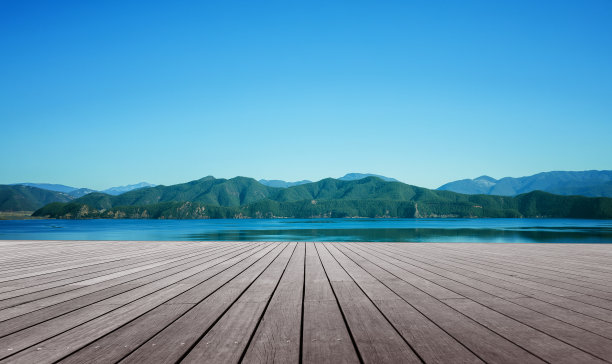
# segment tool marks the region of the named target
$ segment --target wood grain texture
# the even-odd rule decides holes
[[[23,241],[0,241],[0,363],[174,363],[178,362],[269,363],[545,363],[612,363],[612,246],[593,244],[345,243],[301,242],[241,242]]]
[[[243,360],[250,363],[264,363],[273,362],[284,363],[299,362],[300,354],[302,307],[304,276],[305,244],[299,244],[295,250],[273,296],[245,353]]]
[[[342,314],[320,260],[314,244],[306,242],[305,274],[303,312],[302,347],[302,359],[304,363],[359,363],[359,358],[344,320]]]

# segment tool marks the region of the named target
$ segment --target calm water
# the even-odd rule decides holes
[[[275,219],[271,220],[34,220],[0,221],[0,240],[14,239],[71,240],[207,240],[302,241],[386,241],[441,242],[502,242],[525,243],[537,242],[564,243],[612,243],[612,220],[537,219]]]

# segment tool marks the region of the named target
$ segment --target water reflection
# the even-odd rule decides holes
[[[510,230],[486,229],[454,229],[418,228],[399,229],[395,228],[375,229],[284,229],[211,231],[194,234],[187,234],[182,237],[188,240],[211,240],[264,241],[268,240],[281,241],[364,241],[387,242],[432,242],[436,241],[453,242],[533,242],[576,243],[599,243],[612,242],[612,229],[584,229],[568,228],[560,229],[542,228],[538,229],[527,227]]]
[[[525,243],[535,242],[550,243],[612,243],[612,220],[544,219],[265,219],[253,220],[13,220],[0,220],[0,240],[146,240],[189,240],[316,241],[441,242],[492,242]]]

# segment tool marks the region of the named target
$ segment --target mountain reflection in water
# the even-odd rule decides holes
[[[259,230],[235,230],[217,231],[185,235],[185,240],[230,241],[359,241],[384,242],[513,242],[588,243],[612,242],[612,229],[572,229],[568,228],[559,230],[522,228],[518,230],[479,229],[455,229],[421,228],[407,229],[387,228],[381,229],[377,228],[367,229],[281,229]]]
[[[0,220],[0,240],[156,240],[249,241],[335,241],[378,242],[454,242],[529,243],[535,242],[548,243],[612,243],[612,220],[544,219],[292,219],[194,220],[144,220]]]

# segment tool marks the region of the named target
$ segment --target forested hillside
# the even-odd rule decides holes
[[[437,191],[413,186],[398,182],[387,182],[375,177],[351,181],[343,181],[329,178],[316,182],[285,188],[276,188],[265,186],[251,178],[239,177],[228,179],[205,178],[180,185],[146,188],[114,196],[98,193],[90,194],[69,203],[53,203],[35,212],[35,216],[44,216],[60,218],[264,218],[286,217],[291,218],[334,217],[415,217],[419,218],[434,217],[562,217],[585,218],[612,218],[612,198],[590,198],[578,196],[560,196],[538,191],[513,197],[482,195],[469,195],[446,191]]]
[[[74,198],[69,195],[62,192],[51,191],[35,187],[19,185],[0,185],[0,211],[8,212],[25,211],[33,211],[53,202],[68,202]]]

